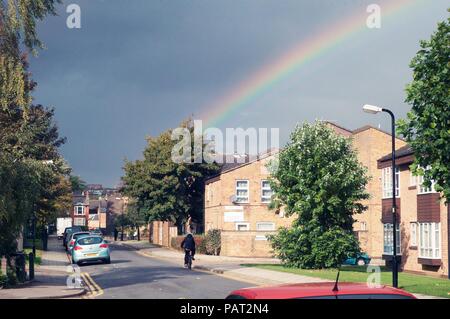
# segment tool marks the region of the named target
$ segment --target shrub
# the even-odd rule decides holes
[[[202,235],[192,235],[194,236],[194,240],[196,244],[196,253],[200,254],[204,254],[206,253],[205,244],[205,237]],[[181,251],[181,243],[185,237],[183,234],[182,236],[172,237],[171,240],[171,247],[173,248]]]
[[[207,232],[205,239],[205,245],[206,253],[210,255],[218,255],[220,254],[221,244],[221,231],[218,229],[212,229]]]
[[[1,269],[0,271],[0,288],[2,288],[6,286],[8,281],[8,280],[7,276],[6,276],[2,274]]]

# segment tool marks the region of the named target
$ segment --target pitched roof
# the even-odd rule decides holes
[[[414,152],[411,146],[410,145],[406,145],[396,150],[395,159],[411,155],[414,155]],[[391,153],[388,154],[382,157],[377,161],[381,162],[391,160],[392,156]]]

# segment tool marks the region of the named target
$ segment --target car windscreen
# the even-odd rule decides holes
[[[100,237],[83,237],[77,241],[78,245],[90,245],[101,244],[103,241],[104,240]]]

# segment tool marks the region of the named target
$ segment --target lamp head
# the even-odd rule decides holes
[[[380,107],[372,105],[367,104],[363,106],[363,111],[367,113],[376,114],[380,112],[382,112],[383,109]]]

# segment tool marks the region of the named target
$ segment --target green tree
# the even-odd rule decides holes
[[[410,65],[413,70],[413,80],[407,87],[406,91],[407,95],[406,102],[412,105],[412,109],[407,115],[407,120],[399,120],[399,129],[415,152],[415,161],[412,168],[415,173],[424,176],[425,185],[429,187],[432,181],[436,182],[435,190],[442,191],[447,201],[450,201],[450,17],[446,20],[438,24],[438,28],[429,41],[420,41],[421,49],[413,59]]]
[[[278,161],[273,161],[268,164],[272,175],[270,182],[275,195],[271,207],[278,207],[282,206],[288,216],[295,215],[296,217],[291,228],[281,228],[276,235],[270,237],[271,244],[279,258],[288,266],[304,268],[325,268],[338,266],[348,255],[359,251],[359,244],[352,231],[354,220],[353,216],[363,212],[366,208],[360,201],[370,198],[365,189],[368,179],[365,168],[359,163],[355,152],[352,148],[350,140],[337,134],[321,121],[314,124],[304,124],[295,128],[286,147],[279,155]]]
[[[83,180],[78,176],[70,175],[69,179],[71,186],[71,188],[73,192],[84,191],[86,188],[86,182]]]
[[[25,69],[23,63],[24,57],[20,52],[20,40],[22,39],[25,47],[30,50],[33,54],[37,54],[37,49],[44,47],[37,36],[36,27],[36,22],[43,19],[48,15],[55,15],[55,4],[62,2],[59,0],[0,0],[0,108],[7,109],[12,103],[24,107],[31,103],[31,99],[26,86],[26,80],[23,75]]]
[[[172,151],[177,141],[172,139],[172,130],[168,130],[157,137],[149,137],[147,146],[144,152],[144,159],[133,162],[126,161],[124,168],[125,174],[122,179],[124,183],[123,192],[134,200],[136,210],[145,212],[147,221],[157,220],[174,222],[181,227],[189,217],[198,222],[202,222],[204,185],[205,178],[218,172],[218,164],[199,163],[177,163],[172,160]],[[181,123],[181,127],[188,128],[193,138],[193,123],[191,119]],[[194,157],[192,154],[192,162]]]

